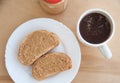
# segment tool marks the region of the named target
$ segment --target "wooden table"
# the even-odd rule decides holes
[[[80,68],[78,73],[74,80],[73,79],[72,83],[120,83],[120,39],[120,0],[103,0],[105,1],[99,0],[69,0],[68,6],[65,12],[62,13],[57,15],[50,15],[44,12],[41,8],[37,0],[0,0],[0,83],[13,83],[12,79],[9,76],[5,67],[5,60],[4,56],[5,52],[5,47],[8,39],[13,31],[22,23],[31,19],[35,18],[46,17],[55,19],[62,22],[63,23],[69,27],[74,33],[76,36],[76,25],[79,17],[82,13],[88,9],[93,8],[100,8],[105,10],[109,12],[112,16],[115,21],[116,26],[116,30],[115,34],[113,38],[108,44],[110,48],[112,51],[113,55],[112,59],[108,60],[105,59],[101,54],[97,48],[88,47],[84,45],[79,42],[81,49],[82,55],[82,59]]]

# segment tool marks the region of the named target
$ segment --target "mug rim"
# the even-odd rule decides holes
[[[83,13],[82,14],[79,19],[77,25],[77,35],[80,41],[85,44],[89,46],[97,47],[105,44],[112,39],[113,36],[115,32],[115,24],[113,19],[111,15],[106,11],[101,9],[95,8],[94,9],[90,9],[86,11]],[[109,38],[108,38],[103,42],[96,44],[91,43],[85,40],[82,36],[79,30],[80,23],[85,16],[91,13],[99,13],[103,15],[107,18],[110,23],[111,27],[109,28],[111,28],[111,32]]]

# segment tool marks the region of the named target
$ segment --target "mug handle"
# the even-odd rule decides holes
[[[112,54],[107,44],[105,44],[103,45],[98,47],[98,48],[106,59],[110,59],[112,56]]]

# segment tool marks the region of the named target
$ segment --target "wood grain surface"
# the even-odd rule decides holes
[[[90,47],[86,46],[79,42],[82,54],[82,56],[81,65],[78,73],[74,80],[73,79],[72,83],[120,83],[120,0],[69,0],[68,6],[66,10],[62,13],[57,15],[50,15],[44,12],[41,8],[39,2],[38,4],[38,0],[0,0],[0,83],[14,83],[10,77],[9,76],[5,67],[5,47],[8,39],[13,31],[21,24],[31,19],[36,18],[46,17],[58,20],[59,21],[60,21],[70,28],[74,33],[76,36],[76,26],[78,19],[83,12],[89,9],[94,8],[100,8],[105,10],[109,12],[112,16],[115,22],[116,26],[116,30],[115,34],[113,38],[108,44],[113,54],[113,55],[112,59],[108,60],[105,59],[101,54],[97,48]]]

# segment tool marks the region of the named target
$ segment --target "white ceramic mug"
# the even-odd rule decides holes
[[[86,45],[94,47],[96,47],[101,51],[105,58],[110,59],[112,56],[112,54],[109,48],[106,43],[111,40],[111,39],[113,36],[115,32],[115,24],[113,19],[109,13],[104,10],[100,9],[90,9],[88,10],[81,15],[78,21],[77,26],[77,35],[80,41]],[[91,13],[99,13],[103,15],[107,18],[109,22],[111,27],[110,26],[111,30],[110,35],[108,39],[107,38],[104,42],[97,44],[93,44],[86,41],[82,36],[79,30],[80,26],[80,23],[85,16]]]

